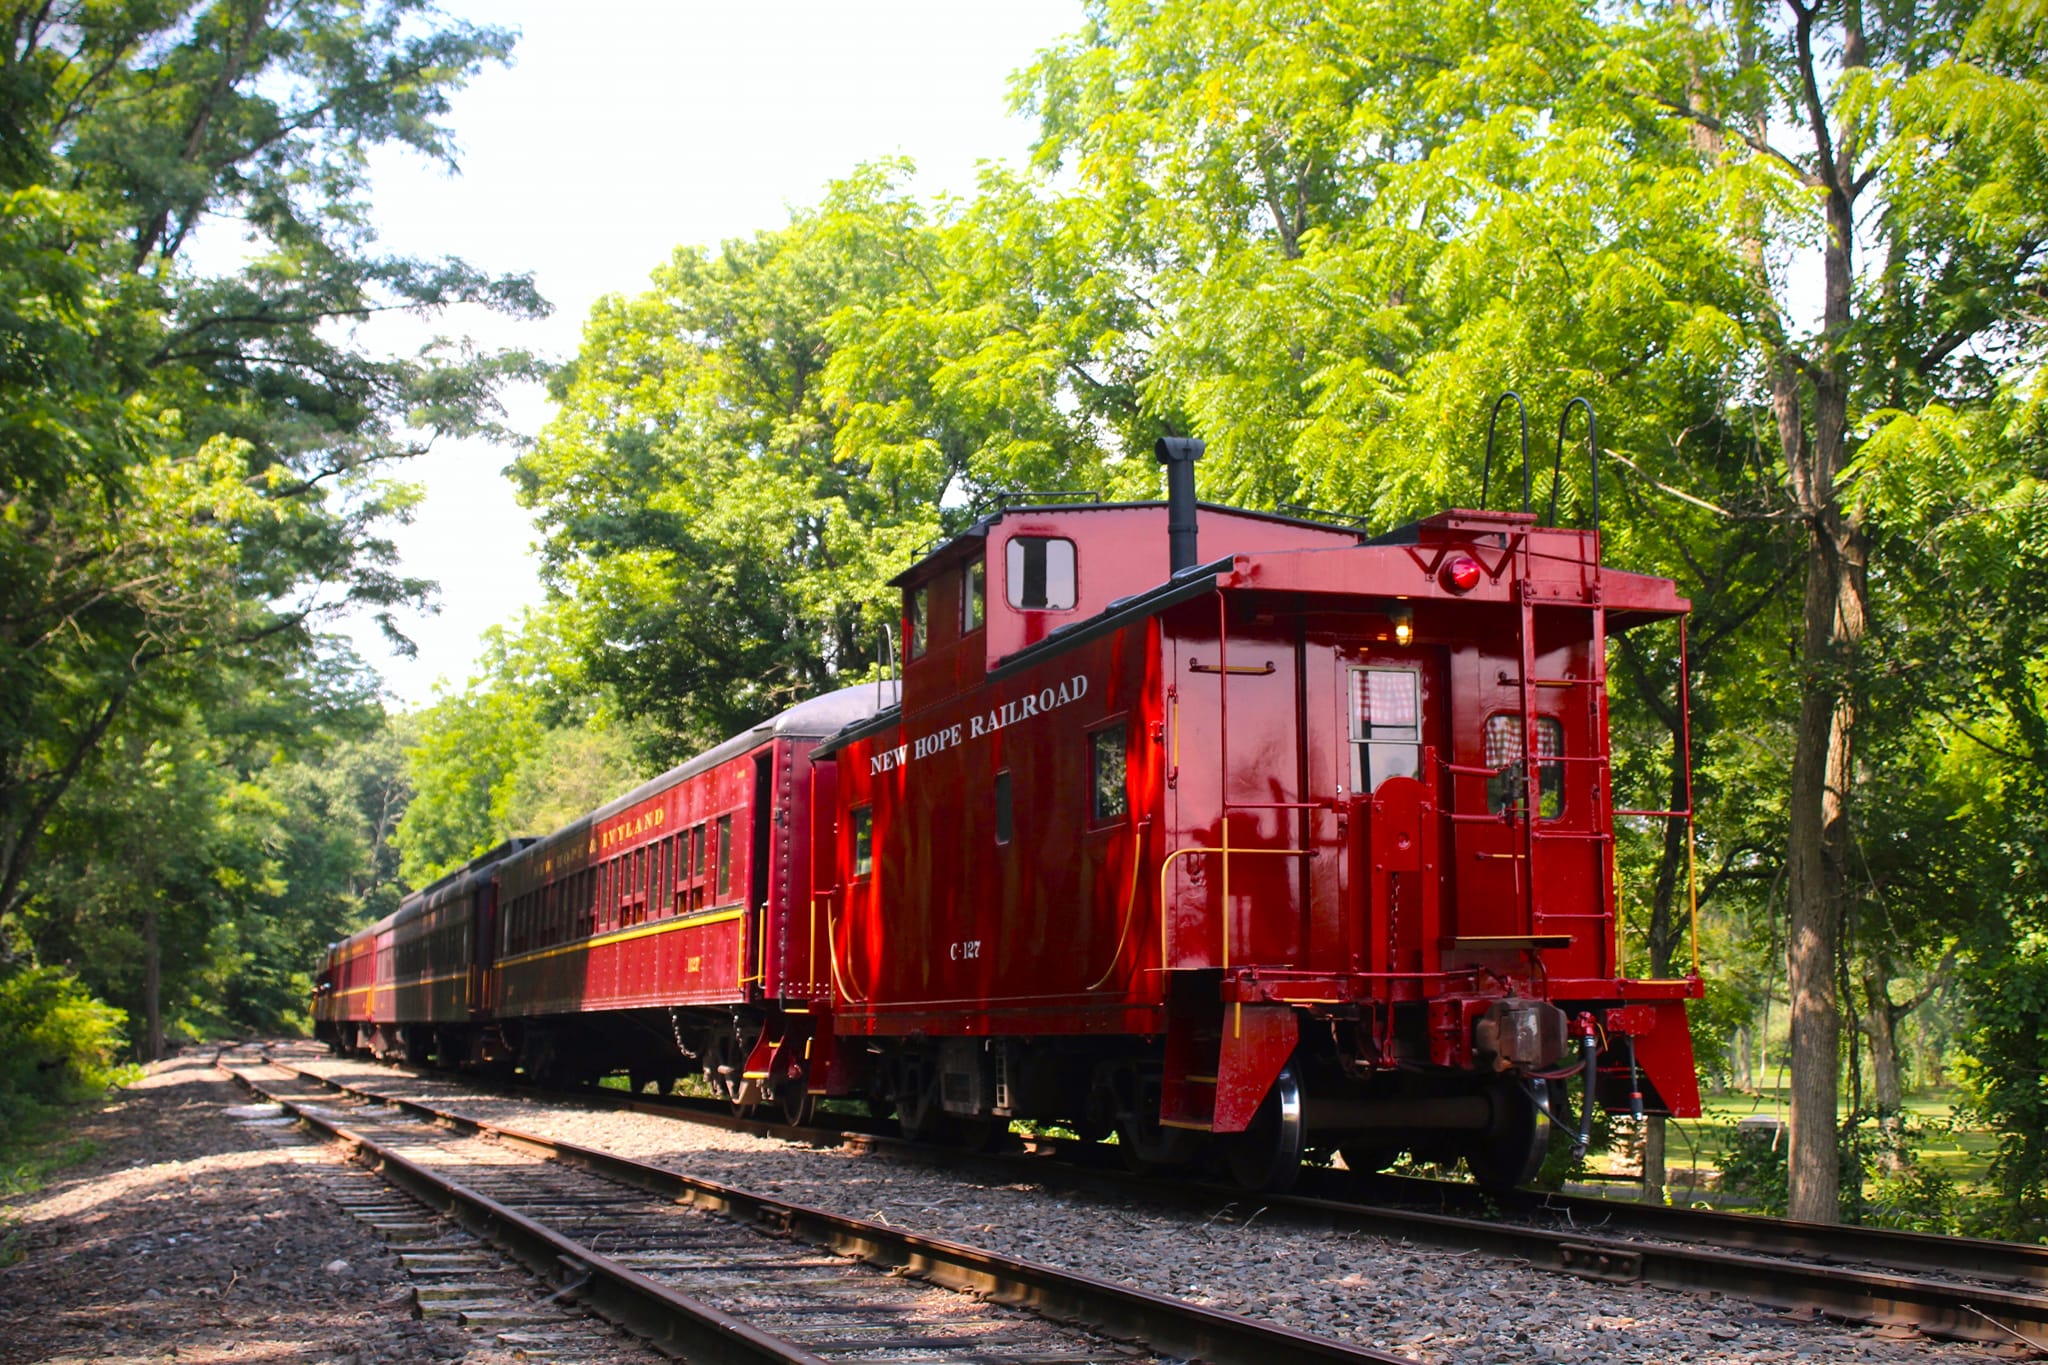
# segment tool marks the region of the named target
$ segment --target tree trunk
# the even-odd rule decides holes
[[[1804,610],[1802,701],[1795,741],[1788,848],[1789,931],[1788,940],[1792,1072],[1789,1150],[1789,1216],[1816,1222],[1838,1222],[1837,1116],[1841,1035],[1836,969],[1847,896],[1848,816],[1856,706],[1849,680],[1865,625],[1862,535],[1825,514],[1811,539]]]
[[[1870,1048],[1871,1068],[1878,1115],[1882,1121],[1895,1116],[1903,1110],[1903,1093],[1897,1044],[1897,1023],[1906,1011],[1892,1004],[1889,989],[1890,974],[1878,953],[1865,958],[1862,981],[1866,1004],[1863,1027]]]
[[[145,981],[144,985],[146,1026],[144,1061],[157,1061],[163,1056],[164,1047],[160,999],[161,991],[160,950],[157,913],[153,907],[145,914]]]
[[[1841,1026],[1835,980],[1847,899],[1848,816],[1857,714],[1857,653],[1867,622],[1867,540],[1835,482],[1848,461],[1849,338],[1854,322],[1853,300],[1858,141],[1853,125],[1834,135],[1812,32],[1821,8],[1794,5],[1793,43],[1805,111],[1816,150],[1808,188],[1821,191],[1826,228],[1822,246],[1823,317],[1816,354],[1804,360],[1782,343],[1771,360],[1772,401],[1791,499],[1807,540],[1800,658],[1800,709],[1795,735],[1788,832],[1788,960],[1792,1065],[1788,1214],[1827,1224],[1839,1221],[1836,1115],[1839,1091]],[[1867,64],[1860,8],[1853,3],[1844,11],[1837,63],[1845,70]],[[1802,385],[1812,392],[1811,432],[1801,408]]]

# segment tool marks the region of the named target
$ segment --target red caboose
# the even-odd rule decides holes
[[[1608,635],[1686,612],[1670,581],[1604,568],[1597,532],[1540,528],[1528,513],[1449,512],[1370,540],[1335,526],[1205,506],[1196,525],[1190,453],[1165,444],[1172,503],[1011,507],[986,518],[904,573],[906,647],[900,704],[842,732],[813,757],[835,785],[832,870],[817,893],[829,916],[841,1064],[833,1088],[863,1086],[913,1133],[1035,1117],[1117,1134],[1135,1160],[1169,1164],[1217,1154],[1254,1187],[1290,1183],[1307,1148],[1342,1149],[1350,1166],[1380,1166],[1401,1150],[1465,1159],[1482,1182],[1509,1185],[1534,1173],[1563,1074],[1576,1069],[1602,1103],[1684,1115],[1699,1112],[1683,1003],[1700,981],[1627,981],[1619,972],[1605,666]]]
[[[832,798],[829,777],[813,778],[809,753],[821,739],[877,709],[872,685],[847,688],[804,702],[683,764],[508,859],[498,869],[501,903],[486,1050],[544,1079],[581,1082],[625,1069],[635,1084],[671,1082],[693,1061],[732,1099],[773,1098],[793,1122],[807,1113],[814,1036],[812,1006],[829,1002],[823,923],[809,900],[811,800]]]

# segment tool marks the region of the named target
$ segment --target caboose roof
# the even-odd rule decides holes
[[[1114,601],[1103,612],[1065,624],[1043,639],[1004,657],[988,674],[989,679],[1000,679],[1082,642],[1147,617],[1181,601],[1214,592],[1219,575],[1232,572],[1235,556],[1187,568],[1165,583],[1147,591]],[[881,732],[897,724],[901,717],[901,704],[894,704],[851,722],[818,747],[817,754],[822,757],[868,734]]]
[[[888,582],[889,587],[907,587],[928,576],[931,569],[956,556],[964,546],[985,541],[991,529],[1006,518],[1084,518],[1105,513],[1119,514],[1155,510],[1164,515],[1167,504],[1162,501],[1121,502],[1009,503],[983,516],[968,528],[936,545]],[[1266,512],[1204,502],[1196,504],[1201,515],[1329,532],[1332,536],[1355,542],[1362,536],[1358,527],[1275,512]]]

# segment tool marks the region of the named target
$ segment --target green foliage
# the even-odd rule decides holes
[[[32,895],[14,922],[36,961],[68,963],[96,996],[121,1005],[134,1021],[137,1047],[146,1052],[151,1014],[148,965],[153,954],[159,973],[157,1024],[166,1039],[302,1029],[312,967],[323,945],[397,904],[396,853],[389,840],[408,796],[398,747],[382,716],[345,676],[340,679],[277,678],[211,695],[204,710],[130,712],[109,731],[106,762],[89,765],[53,818]]]
[[[1782,1217],[1787,1204],[1788,1192],[1787,1143],[1782,1133],[1762,1127],[1741,1128],[1732,1126],[1722,1141],[1721,1171],[1724,1190],[1752,1202],[1761,1213]]]
[[[128,1073],[117,1064],[126,1020],[124,1014],[94,998],[73,974],[58,968],[38,967],[19,970],[0,979],[0,1143],[10,1148],[19,1128],[45,1109],[90,1098],[125,1079]]]
[[[1973,1228],[1965,1229],[1964,1222],[1973,1215],[1952,1179],[1916,1154],[1930,1135],[1925,1125],[1861,1115],[1845,1122],[1839,1148],[1842,1221],[1863,1225],[1952,1235],[1971,1230],[1978,1235],[2000,1235],[1979,1218]],[[1730,1128],[1723,1139],[1721,1163],[1724,1190],[1753,1204],[1760,1213],[1783,1217],[1788,1205],[1789,1179],[1786,1137],[1767,1128]]]
[[[961,217],[932,217],[895,187],[901,167],[864,168],[784,228],[708,251],[680,249],[641,298],[601,300],[587,325],[581,355],[557,378],[558,417],[515,468],[525,502],[538,510],[549,580],[577,605],[563,627],[590,682],[648,728],[647,760],[669,763],[872,664],[880,628],[898,618],[889,578],[975,499],[1002,488],[1099,486],[1103,456],[1085,404],[1066,401],[1098,380],[1068,363],[1091,333],[1065,291],[1095,288],[1061,217],[997,176],[987,198]]]
[[[634,785],[640,775],[633,732],[587,694],[587,683],[563,639],[568,618],[561,610],[526,614],[516,632],[489,631],[481,671],[460,694],[445,695],[406,722],[405,771],[414,795],[396,827],[394,842],[401,854],[400,873],[413,885],[425,884],[512,836],[545,834],[592,810]]]
[[[396,147],[454,166],[444,120],[453,90],[510,52],[511,34],[445,19],[422,0],[319,0],[283,7],[243,0],[196,0],[172,5],[17,5],[0,40],[0,538],[0,965],[68,963],[81,987],[126,1009],[146,1055],[166,1036],[301,1024],[308,969],[324,940],[391,900],[390,828],[403,804],[392,747],[379,754],[357,664],[320,629],[339,612],[416,605],[430,586],[402,574],[387,530],[417,499],[390,471],[436,435],[495,431],[497,384],[533,368],[526,358],[438,342],[413,356],[379,357],[360,341],[355,323],[391,310],[428,317],[459,303],[527,316],[546,309],[525,276],[494,276],[456,259],[410,259],[379,250],[368,221],[370,155]]]
[[[1995,1125],[2000,1135],[1991,1170],[1999,1198],[1995,1215],[1984,1218],[1994,1234],[2033,1242],[2048,1238],[2048,1084],[2044,1084],[2042,1058],[2048,1054],[2048,935],[2035,931],[1987,949],[1979,957],[1966,994],[1967,1053],[1957,1068],[1977,1114]]]
[[[52,821],[128,713],[146,735],[156,716],[182,716],[232,675],[266,677],[303,668],[325,651],[316,628],[337,611],[417,602],[427,586],[400,574],[383,525],[406,514],[415,494],[388,479],[388,466],[421,448],[407,427],[445,434],[489,429],[497,380],[528,367],[522,356],[474,355],[438,345],[413,358],[381,359],[360,347],[348,323],[391,309],[427,315],[457,302],[528,314],[544,307],[524,277],[494,278],[457,260],[415,260],[378,253],[367,221],[368,156],[383,145],[451,161],[443,118],[452,89],[510,51],[510,34],[442,20],[420,0],[322,0],[281,9],[244,0],[206,0],[167,7],[64,4],[19,10],[7,28],[0,112],[0,310],[0,692],[0,919],[23,911]],[[242,265],[212,274],[194,266],[192,244],[242,231]]]

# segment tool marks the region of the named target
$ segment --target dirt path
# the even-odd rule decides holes
[[[510,1362],[511,1354],[444,1319],[419,1320],[413,1290],[395,1255],[323,1194],[320,1166],[338,1160],[329,1153],[287,1148],[222,1113],[248,1097],[214,1070],[206,1053],[171,1059],[78,1126],[99,1147],[98,1157],[33,1194],[0,1204],[0,1235],[11,1234],[7,1255],[18,1260],[0,1271],[0,1365],[34,1362],[250,1362],[349,1365],[421,1361]]]

